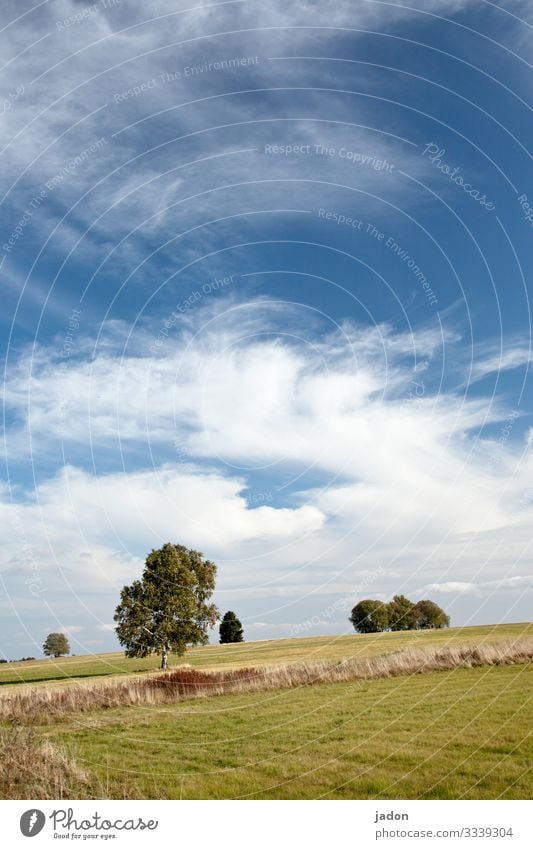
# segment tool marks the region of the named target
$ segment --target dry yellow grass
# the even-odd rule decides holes
[[[2,766],[0,777],[0,798],[9,799],[46,798],[63,798],[78,793],[81,798],[88,783],[88,776],[63,749],[48,741],[38,741],[33,731],[26,728],[14,728],[0,730],[0,759]]]
[[[199,669],[216,670],[282,665],[290,663],[325,660],[336,661],[346,658],[364,658],[407,649],[441,648],[454,645],[479,644],[533,638],[533,623],[509,623],[490,625],[380,633],[364,635],[352,633],[340,635],[290,638],[188,648],[185,656],[170,655],[169,664],[172,669],[185,663]],[[89,655],[43,659],[30,662],[14,662],[0,665],[0,689],[2,693],[19,688],[77,686],[86,682],[90,687],[98,681],[107,684],[128,677],[138,677],[149,672],[160,674],[160,658],[155,654],[145,658],[128,658],[121,652]]]
[[[319,661],[289,664],[275,667],[249,668],[209,672],[183,667],[165,674],[118,681],[110,685],[99,685],[46,690],[42,688],[24,692],[12,692],[0,699],[0,719],[24,721],[30,717],[34,721],[53,721],[68,713],[132,705],[173,703],[184,699],[296,687],[322,683],[333,683],[385,678],[426,672],[487,665],[498,665],[527,662],[533,660],[533,638],[519,641],[458,646],[420,650],[407,650],[375,657],[353,658],[337,661]]]

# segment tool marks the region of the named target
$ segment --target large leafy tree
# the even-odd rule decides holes
[[[208,629],[213,627],[219,617],[217,607],[209,601],[215,588],[216,565],[203,557],[201,553],[181,545],[167,543],[160,549],[154,550],[148,555],[141,580],[136,580],[129,586],[124,587],[114,616],[118,638],[128,657],[145,657],[154,652],[162,654],[162,667],[166,669],[168,653],[183,654],[188,645],[204,644],[208,642]]]
[[[389,612],[389,624],[392,631],[399,631],[412,629],[414,626],[414,619],[413,612],[414,606],[412,602],[403,595],[395,595],[388,606]]]
[[[70,646],[66,635],[61,633],[53,632],[48,635],[43,645],[43,653],[47,656],[59,657],[62,655],[66,655],[70,653]]]
[[[421,600],[414,605],[413,612],[414,627],[422,629],[449,627],[450,622],[450,618],[440,606],[431,600]]]
[[[235,643],[243,641],[243,630],[241,622],[233,611],[227,611],[224,615],[219,628],[220,639],[220,643]]]
[[[352,610],[350,618],[354,629],[362,633],[372,633],[382,631],[388,626],[388,606],[379,600],[365,599],[358,603]]]

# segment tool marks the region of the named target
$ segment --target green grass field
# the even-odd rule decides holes
[[[533,664],[520,661],[512,664],[400,675],[396,677],[237,693],[162,703],[147,701],[122,707],[101,707],[63,713],[49,721],[22,717],[18,728],[6,720],[0,727],[4,757],[8,757],[10,784],[0,784],[7,798],[28,798],[27,783],[32,780],[35,762],[46,777],[47,797],[88,798],[220,799],[225,798],[290,799],[530,798],[533,793]],[[414,632],[291,639],[198,648],[171,662],[211,670],[267,665],[278,666],[300,661],[372,657],[411,648],[428,648],[518,640],[533,636],[533,623]],[[157,670],[158,658],[126,659],[121,652],[5,665],[0,670],[0,694],[9,704],[15,692],[106,682]],[[57,755],[39,754],[43,741],[54,744]],[[26,743],[15,738],[18,733],[35,735]],[[57,775],[64,771],[64,783],[57,785]],[[69,765],[61,752],[67,749]]]
[[[80,716],[43,731],[49,739],[66,745],[78,764],[87,769],[113,798],[128,794],[142,798],[214,799],[227,798],[313,799],[322,798],[530,798],[533,791],[532,770],[533,759],[532,722],[533,671],[530,665],[466,669],[350,684],[330,684],[264,693],[223,696],[173,705],[114,709]]]
[[[533,623],[518,623],[514,624],[443,629],[438,631],[419,631],[358,635],[354,633],[341,636],[273,640],[222,646],[213,645],[190,650],[182,657],[171,656],[170,665],[185,663],[201,669],[283,664],[304,660],[335,659],[376,655],[405,648],[504,640],[533,636]],[[21,662],[0,665],[0,685],[89,679],[98,677],[140,673],[158,669],[159,659],[155,656],[143,659],[129,659],[121,652]]]

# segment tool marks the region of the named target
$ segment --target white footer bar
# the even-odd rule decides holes
[[[401,848],[420,849],[443,847],[473,849],[477,847],[505,847],[509,849],[533,849],[533,802],[523,801],[176,801],[0,801],[2,828],[2,844],[7,847],[32,846],[36,848],[75,844],[124,847],[146,846],[230,849],[286,849],[331,849]]]

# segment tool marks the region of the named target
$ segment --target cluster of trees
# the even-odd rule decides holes
[[[414,603],[403,595],[395,595],[389,603],[371,599],[362,600],[352,609],[350,620],[355,630],[361,633],[373,633],[388,630],[397,631],[448,627],[450,623],[450,618],[440,606],[431,600],[424,600]]]
[[[215,588],[216,566],[212,561],[205,559],[202,553],[179,545],[167,543],[161,549],[153,550],[147,557],[142,577],[122,589],[120,600],[115,612],[116,634],[128,657],[144,657],[154,652],[162,654],[161,668],[167,668],[169,651],[182,655],[187,647],[208,642],[208,630],[221,620],[219,629],[220,644],[243,642],[243,628],[234,611],[227,611],[222,620],[218,608],[210,601]],[[367,633],[388,630],[399,631],[403,630],[448,627],[450,619],[434,601],[424,600],[414,603],[402,595],[396,595],[389,603],[371,599],[362,600],[352,609],[350,620],[357,631]],[[48,637],[45,647],[57,656],[58,637],[65,636],[55,634]]]

